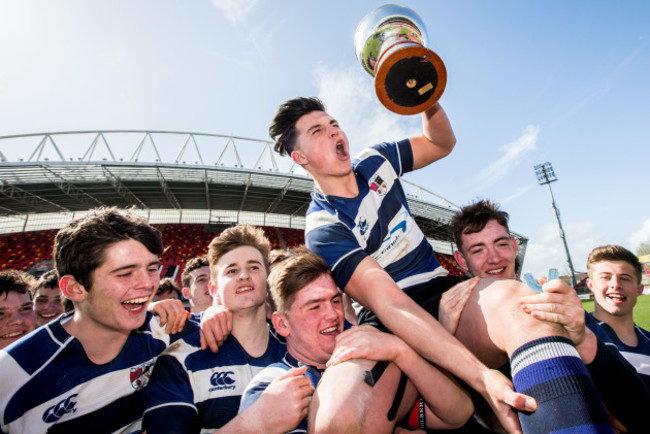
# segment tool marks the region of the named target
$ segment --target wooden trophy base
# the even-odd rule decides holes
[[[414,42],[406,41],[400,41],[384,51],[378,61],[375,77],[375,89],[380,102],[389,110],[400,115],[411,115],[423,112],[434,105],[442,95],[446,87],[447,75],[445,65],[439,56],[431,50]]]

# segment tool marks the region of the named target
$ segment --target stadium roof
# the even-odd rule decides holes
[[[194,223],[229,225],[244,221],[259,225],[304,228],[304,217],[313,187],[313,181],[288,158],[276,158],[271,142],[230,136],[167,131],[77,131],[0,137],[0,233],[7,233],[61,227],[81,212],[100,206],[136,207],[149,216],[151,223]],[[451,252],[452,246],[446,225],[458,207],[451,202],[417,185],[404,181],[410,207],[420,226],[438,251]],[[522,259],[527,239],[515,233],[520,242]]]

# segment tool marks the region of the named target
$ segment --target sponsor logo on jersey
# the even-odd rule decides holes
[[[218,390],[222,390],[235,389],[234,382],[235,384],[235,379],[231,378],[231,376],[235,375],[233,371],[219,371],[213,373],[210,379],[210,382],[213,387],[209,389],[210,392]]]
[[[386,238],[382,242],[382,248],[381,253],[382,255],[388,252],[392,248],[394,247],[396,243],[400,240],[407,229],[407,224],[406,220],[402,220],[396,225],[392,228]]]
[[[387,186],[383,180],[380,176],[375,176],[375,178],[371,180],[369,184],[369,188],[380,196],[383,196],[387,191]]]
[[[53,406],[48,408],[45,412],[42,417],[43,421],[47,423],[53,423],[57,421],[66,414],[70,413],[74,413],[76,410],[77,401],[73,401],[74,398],[78,396],[78,394],[73,394],[64,399]]]
[[[143,388],[147,385],[150,378],[154,363],[156,359],[155,358],[144,363],[130,369],[130,379],[132,386],[135,390],[139,390]]]

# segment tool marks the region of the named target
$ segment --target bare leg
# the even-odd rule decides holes
[[[516,301],[522,296],[534,294],[525,284],[512,280],[481,279],[467,303],[460,318],[459,325],[455,336],[483,362],[489,367],[496,368],[507,363],[512,352],[522,345],[535,339],[547,336],[566,336],[565,330],[559,325],[536,320],[519,309]]]
[[[308,417],[309,425],[309,432],[322,433],[392,433],[395,424],[411,410],[417,398],[417,394],[414,387],[409,382],[396,416],[393,420],[388,420],[387,416],[392,405],[401,375],[401,371],[393,364],[389,364],[373,388],[364,381],[364,371],[369,371],[375,366],[376,362],[367,360],[355,359],[328,368],[324,374],[312,398]]]

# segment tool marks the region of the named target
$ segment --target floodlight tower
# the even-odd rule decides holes
[[[560,218],[560,212],[556,205],[550,184],[551,182],[558,181],[550,162],[547,162],[542,164],[534,166],[535,171],[539,184],[542,185],[547,184],[549,190],[552,202],[553,209],[558,223],[560,235],[563,242],[571,275],[571,279],[574,289],[577,283],[576,281],[575,273],[570,254],[565,235]]]

